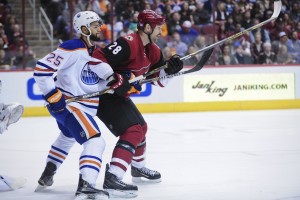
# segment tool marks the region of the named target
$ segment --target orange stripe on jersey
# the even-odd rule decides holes
[[[86,163],[91,163],[96,165],[100,168],[101,168],[101,164],[97,162],[89,160],[84,160],[80,162],[80,165]]]
[[[72,110],[74,113],[75,114],[77,115],[85,127],[88,132],[89,136],[89,138],[92,137],[97,134],[97,131],[96,130],[89,122],[80,110],[72,106],[69,106]]]
[[[42,69],[37,67],[36,66],[34,70],[39,71],[50,72],[54,72],[55,70],[46,69]]]
[[[57,153],[50,150],[50,154],[52,154],[63,159],[67,158],[63,156],[62,155]]]

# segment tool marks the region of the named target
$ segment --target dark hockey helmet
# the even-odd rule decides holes
[[[155,12],[151,10],[143,10],[143,11],[139,13],[138,18],[138,23],[137,27],[139,30],[143,30],[146,24],[148,24],[150,25],[152,29],[154,29],[156,25],[163,25],[165,22],[165,17],[162,16]]]

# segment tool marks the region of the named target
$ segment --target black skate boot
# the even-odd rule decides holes
[[[136,183],[148,182],[155,183],[161,182],[161,174],[158,172],[157,171],[146,168],[147,167],[138,168],[131,166],[131,169],[132,181]]]
[[[108,171],[109,166],[107,163],[106,168],[106,170],[104,182],[103,187],[105,191],[109,192],[110,197],[125,198],[129,198],[136,197],[138,192],[138,188],[137,186],[124,183],[122,180],[118,179],[118,177]]]
[[[82,175],[80,174],[78,186],[75,196],[76,196],[76,199],[74,200],[105,200],[109,199],[109,195],[108,192],[101,190],[97,189],[92,186],[86,181],[82,179]]]
[[[57,168],[55,164],[51,162],[48,162],[39,180],[38,179],[38,184],[39,184],[35,191],[36,192],[37,192],[49,186],[52,186],[53,182],[53,177],[55,173]]]

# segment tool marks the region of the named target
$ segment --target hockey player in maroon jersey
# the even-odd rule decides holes
[[[139,111],[128,95],[120,95],[116,94],[105,94],[100,96],[100,100],[97,115],[106,125],[115,136],[120,137],[114,149],[110,165],[107,166],[103,188],[109,192],[111,197],[115,196],[122,197],[136,197],[138,189],[136,185],[127,184],[122,181],[123,177],[131,163],[131,174],[133,178],[133,182],[141,181],[142,177],[152,182],[161,182],[161,176],[159,172],[145,167],[145,158],[146,140],[147,124]],[[167,61],[165,61],[159,48],[155,43],[162,33],[162,26],[165,22],[165,18],[151,10],[144,10],[138,14],[138,32],[120,38],[108,45],[103,49],[94,51],[93,56],[105,62],[109,63],[115,72],[122,74],[127,74],[129,78],[135,77],[159,67],[163,65],[167,64],[167,68],[152,75],[152,77],[162,76],[179,72],[182,68],[183,64],[178,55],[174,55]],[[141,89],[140,84],[133,84],[130,92],[138,93]],[[166,85],[167,80],[156,82],[154,84],[162,87]]]

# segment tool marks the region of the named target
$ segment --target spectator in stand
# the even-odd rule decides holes
[[[235,1],[234,5],[234,9],[232,13],[232,16],[236,25],[236,23],[241,23],[243,18],[243,14],[242,14],[240,6]]]
[[[261,41],[264,42],[271,42],[269,34],[267,30],[263,27],[260,27],[254,30],[249,33],[250,41],[252,43],[254,43],[256,39],[255,38],[256,33],[258,33],[259,32],[261,36]],[[253,22],[253,26],[259,24],[260,22],[261,21],[257,18],[255,18]]]
[[[252,42],[250,47],[251,55],[252,55],[254,60],[254,64],[259,64],[259,57],[261,52],[262,54],[263,50],[263,43],[261,39],[261,32],[256,32],[255,35],[255,41],[253,43]]]
[[[8,47],[8,40],[4,30],[3,24],[1,22],[0,25],[0,37],[2,41],[2,45],[1,43],[0,48],[0,49],[4,48],[2,49],[7,49]]]
[[[237,64],[237,62],[234,56],[231,54],[230,47],[229,45],[225,45],[222,50],[222,53],[220,54],[216,63],[216,65],[233,65]]]
[[[226,18],[225,29],[228,35],[233,35],[235,32],[235,25],[234,20],[232,16],[228,16],[227,20]]]
[[[170,37],[175,31],[179,31],[181,29],[180,24],[181,26],[181,15],[177,12],[173,12],[175,13],[172,13],[170,18],[166,18],[167,21],[169,21],[165,24],[167,24],[168,34]]]
[[[273,64],[277,63],[276,56],[276,54],[272,51],[271,50],[271,43],[267,42],[266,41],[263,45],[263,51],[264,52],[260,53],[259,62],[259,64]]]
[[[204,3],[203,3],[199,1],[197,1],[196,4],[196,10],[194,11],[192,16],[193,16],[194,25],[199,26],[201,26],[209,24],[211,16],[209,12],[205,9],[204,8]]]
[[[228,37],[227,31],[225,27],[225,23],[220,23],[218,26],[218,28],[216,36],[216,41],[219,41],[224,39]]]
[[[33,70],[35,68],[37,61],[35,53],[31,50],[28,50],[28,54],[25,59],[25,69]]]
[[[292,1],[292,5],[290,13],[290,17],[292,21],[296,23],[300,22],[300,10],[299,1]]]
[[[253,22],[251,16],[251,12],[250,10],[246,10],[243,15],[243,19],[241,24],[244,29],[248,29],[249,27],[253,26]]]
[[[185,55],[187,51],[188,48],[186,44],[183,42],[181,40],[180,34],[178,32],[174,32],[172,36],[172,40],[166,44],[168,45],[166,46],[170,47],[170,48],[175,50],[176,54],[177,54],[181,57]]]
[[[8,17],[7,15],[7,20],[4,27],[5,34],[7,35],[8,43],[9,45],[13,43],[14,37],[14,33],[13,28],[15,24],[18,24],[16,19],[14,15],[9,15]]]
[[[187,66],[192,66],[196,65],[199,61],[198,57],[196,56],[192,56],[192,57],[183,61],[184,65]],[[188,55],[197,51],[196,47],[194,45],[190,45],[192,46],[189,46],[187,51],[186,54],[187,55]]]
[[[235,54],[232,56],[234,56],[237,63],[238,64],[253,64],[253,61],[251,57],[248,52],[244,49],[242,44],[238,41],[237,40],[234,44],[235,50]]]
[[[218,1],[217,8],[214,14],[215,16],[215,24],[218,24],[225,23],[227,16],[228,18],[226,11],[226,4],[222,1]]]
[[[297,31],[298,37],[299,40],[300,38],[300,22],[297,22],[295,27],[295,31]]]
[[[293,32],[292,30],[291,38],[287,43],[288,52],[292,57],[294,63],[300,63],[300,40],[298,38],[298,33],[295,29]]]
[[[289,39],[286,33],[282,31],[282,32],[279,33],[279,40],[274,40],[272,43],[272,49],[275,53],[276,55],[278,52],[280,47],[284,45],[285,46],[287,46],[287,44],[289,41]]]
[[[162,51],[163,56],[165,60],[167,60],[171,58],[174,54],[172,54],[172,52],[171,48],[166,46],[166,47],[163,48]]]
[[[135,31],[133,31],[129,29],[130,25],[130,21],[127,20],[123,22],[123,28],[119,33],[117,37],[120,37],[125,36],[134,32]]]
[[[193,43],[195,39],[199,34],[192,26],[192,23],[189,21],[184,21],[181,26],[181,30],[178,31],[180,35],[182,42],[186,43],[188,46],[193,44]]]
[[[173,0],[171,3],[172,12],[180,12],[182,9],[182,3],[178,0]]]
[[[281,47],[280,45],[278,52],[276,56],[278,58],[276,59],[278,64],[292,64],[293,62],[293,60],[291,54],[288,53],[287,46],[283,45]]]
[[[4,49],[0,49],[0,70],[7,70],[11,69],[10,64],[10,60],[6,55],[6,53]]]
[[[179,12],[181,16],[181,18],[183,21],[188,20],[193,22],[192,10],[190,10],[188,2],[186,2],[186,1],[182,3],[182,8]]]

